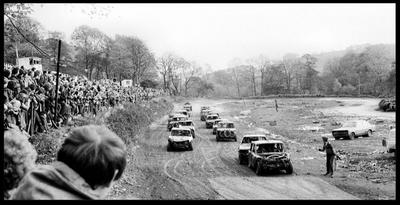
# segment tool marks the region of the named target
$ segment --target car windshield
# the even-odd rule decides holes
[[[251,143],[253,141],[262,140],[266,140],[266,137],[260,136],[256,136],[254,137],[247,137],[243,138],[242,144],[243,143]]]
[[[273,143],[269,144],[262,144],[258,145],[257,152],[257,153],[261,153],[276,152],[283,152],[283,145],[279,143]]]
[[[186,119],[183,117],[177,117],[173,119],[175,120],[173,121],[178,121]]]
[[[210,120],[218,119],[218,116],[208,116],[207,119]]]
[[[232,123],[219,123],[219,127],[222,128],[234,128],[234,124]]]
[[[222,121],[220,120],[216,120],[214,123],[215,126],[217,124]]]
[[[181,122],[179,123],[183,126],[193,126],[193,122]]]
[[[355,127],[357,123],[355,122],[345,122],[343,125],[343,127]]]
[[[191,134],[189,130],[172,130],[171,133],[172,136],[189,136]]]

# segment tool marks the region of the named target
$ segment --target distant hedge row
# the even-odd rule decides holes
[[[141,104],[128,104],[124,105],[122,109],[118,109],[111,113],[106,122],[107,122],[108,127],[112,130],[122,138],[126,144],[129,144],[136,141],[139,134],[146,130],[151,123],[155,120],[170,112],[173,108],[171,101],[164,98],[156,98]]]

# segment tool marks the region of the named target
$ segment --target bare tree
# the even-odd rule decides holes
[[[259,72],[260,72],[260,95],[263,95],[263,84],[265,79],[266,71],[267,67],[271,64],[269,59],[268,57],[263,55],[259,55],[258,57],[252,58],[247,61],[250,66],[251,64],[251,67],[249,71],[251,75],[251,80],[253,87],[253,92],[255,96],[256,94],[256,75],[257,77],[256,73]]]
[[[171,69],[174,59],[172,54],[168,53],[167,53],[163,55],[164,56],[158,58],[156,67],[158,71],[162,76],[163,80],[163,87],[164,89],[168,89],[169,87],[169,73]]]
[[[182,68],[182,72],[181,70],[182,76],[182,81],[183,83],[185,96],[187,96],[188,93],[187,92],[191,85],[191,83],[194,79],[193,77],[197,76],[199,75],[201,71],[201,67],[196,64],[195,62],[185,64]]]
[[[237,69],[237,67],[233,67],[232,69],[233,77],[235,81],[236,86],[238,94],[238,97],[241,97],[240,92],[240,86],[239,77]]]
[[[291,93],[291,84],[294,76],[293,75],[295,74],[293,74],[296,68],[296,65],[298,65],[298,59],[297,55],[292,53],[287,53],[289,54],[284,55],[282,63],[283,63],[283,67],[282,67],[284,71],[286,83],[287,92],[290,93]]]

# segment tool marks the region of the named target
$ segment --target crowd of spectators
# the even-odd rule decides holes
[[[94,80],[89,80],[82,76],[73,76],[66,74],[59,74],[57,110],[58,115],[54,117],[56,93],[56,73],[53,71],[49,72],[36,70],[34,68],[27,70],[22,67],[14,67],[11,69],[4,67],[4,126],[7,127],[13,124],[19,127],[22,131],[31,135],[36,133],[47,132],[50,127],[58,127],[71,121],[75,116],[96,115],[100,111],[128,102],[135,103],[143,100],[147,100],[165,94],[164,90],[149,88],[145,88],[135,85],[128,87],[123,87],[120,83],[110,79]]]

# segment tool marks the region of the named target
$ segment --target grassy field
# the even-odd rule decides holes
[[[320,110],[327,110],[339,107],[355,109],[363,104],[362,99],[344,103],[341,99],[323,100],[316,98],[279,98],[278,103],[278,111],[276,111],[273,99],[244,100],[224,104],[225,110],[229,110],[230,116],[239,122],[248,124],[248,127],[253,127],[255,132],[268,130],[286,143],[288,150],[292,156],[296,174],[321,176],[325,171],[325,155],[317,150],[322,147],[322,136],[328,136],[335,149],[341,156],[342,160],[338,160],[334,178],[322,178],[345,191],[364,199],[395,199],[395,171],[396,161],[393,154],[386,153],[381,144],[383,137],[389,133],[389,126],[395,125],[395,119],[381,119],[378,112],[376,116],[371,115],[365,116],[361,113],[358,115],[335,112],[326,115]],[[330,133],[332,129],[340,127],[340,123],[352,119],[365,119],[377,127],[372,137],[357,138],[353,140],[335,140]]]

